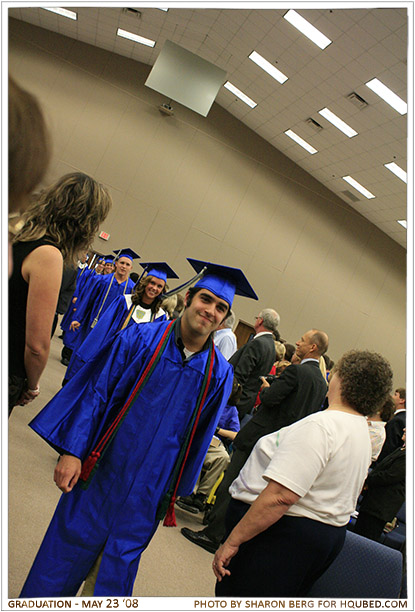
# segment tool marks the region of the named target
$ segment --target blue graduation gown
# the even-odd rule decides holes
[[[156,514],[160,502],[168,489],[172,472],[201,388],[209,351],[203,350],[184,362],[173,333],[151,377],[132,406],[106,453],[88,488],[84,490],[78,483],[71,492],[62,496],[21,593],[21,597],[74,596],[102,548],[103,555],[93,595],[126,596],[131,594],[141,554],[148,544],[158,525]],[[125,402],[149,360],[169,322],[150,325],[133,325],[116,334],[43,409],[29,425],[58,451],[72,454],[84,460]],[[232,389],[233,367],[215,350],[213,375],[178,491],[178,495],[188,495],[194,487],[215,428]]]
[[[115,298],[82,343],[72,354],[71,359],[65,374],[65,380],[70,380],[76,373],[90,358],[94,356],[107,340],[115,335],[121,328],[128,314],[132,304],[131,299],[131,294],[125,296],[121,295]],[[127,325],[150,322],[152,313],[150,309],[145,309],[137,305],[133,315]],[[156,314],[155,321],[159,322],[167,320],[167,316],[164,310],[159,308]]]
[[[75,315],[74,320],[81,322],[81,327],[74,331],[69,330],[65,335],[65,346],[73,350],[77,349],[85,339],[90,332],[94,320],[97,316],[101,317],[115,298],[122,294],[132,293],[135,283],[129,278],[120,284],[115,278],[115,274],[101,276],[97,275],[97,280],[91,288],[88,287],[88,293],[84,292],[79,302]]]
[[[76,288],[72,298],[76,297],[78,302],[81,300],[83,295],[88,292],[96,281],[103,277],[95,272],[87,268],[78,272],[76,283]],[[64,332],[68,332],[71,322],[75,319],[78,306],[73,304],[71,299],[70,305],[61,321],[60,327]]]

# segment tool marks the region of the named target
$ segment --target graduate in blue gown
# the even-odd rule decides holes
[[[21,593],[20,597],[74,596],[96,560],[101,556],[94,586],[94,596],[127,596],[131,594],[141,554],[148,544],[166,510],[168,524],[175,524],[171,514],[176,496],[189,494],[194,487],[215,428],[232,389],[233,368],[214,347],[213,333],[228,314],[235,293],[258,299],[240,270],[208,263],[205,274],[185,296],[186,308],[180,319],[149,325],[135,325],[118,332],[68,383],[31,422],[30,426],[62,455],[55,469],[55,483],[64,491]],[[196,269],[205,263],[189,260]]]
[[[88,286],[88,292],[83,291],[82,298],[77,301],[77,310],[68,330],[65,334],[65,346],[74,351],[80,346],[114,299],[120,295],[130,294],[134,287],[134,283],[129,277],[133,260],[139,257],[132,249],[127,248],[119,250],[115,263],[115,273],[110,275],[96,276],[96,280],[92,286]]]
[[[139,263],[144,269],[147,275],[139,280],[132,294],[121,295],[115,298],[83,342],[73,353],[65,375],[64,384],[73,377],[80,367],[94,355],[108,339],[123,328],[132,325],[156,321],[160,322],[168,319],[166,312],[160,306],[167,288],[167,278],[178,278],[177,274],[164,262]]]

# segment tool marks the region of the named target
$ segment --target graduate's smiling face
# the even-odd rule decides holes
[[[190,304],[188,304],[188,294],[186,296],[186,300],[187,306],[183,315],[186,322],[195,334],[207,336],[218,328],[228,313],[229,307],[228,303],[207,289],[200,289],[193,297]]]
[[[149,278],[148,283],[145,288],[143,298],[144,303],[150,304],[161,294],[164,289],[165,285],[165,281],[153,276]]]
[[[104,265],[104,274],[112,274],[114,271],[114,264],[110,262],[109,262]]]

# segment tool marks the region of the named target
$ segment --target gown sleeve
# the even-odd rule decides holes
[[[96,355],[67,383],[29,424],[31,428],[60,453],[72,454],[84,461],[97,440],[125,403],[152,351],[153,347],[142,340],[138,325],[124,330],[108,341]],[[154,338],[154,348],[159,340]]]

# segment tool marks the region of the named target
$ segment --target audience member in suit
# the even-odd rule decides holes
[[[369,473],[363,488],[364,493],[354,531],[358,534],[379,542],[385,523],[392,521],[405,500],[405,476],[406,472],[405,465],[406,460],[405,443],[405,429],[401,441],[402,445],[389,454]]]
[[[224,477],[216,493],[216,500],[206,528],[198,532],[183,527],[181,533],[189,540],[212,553],[216,551],[225,534],[225,518],[230,499],[229,487],[239,474],[256,442],[262,437],[276,431],[320,410],[327,391],[327,384],[321,373],[319,366],[319,357],[328,349],[328,338],[327,333],[313,329],[305,333],[296,344],[296,354],[302,362],[298,365],[290,365],[269,385],[263,377],[262,391],[260,395],[261,405],[258,411],[253,417],[240,431],[233,443],[234,452]]]
[[[253,339],[249,341],[232,355],[229,361],[234,368],[234,375],[242,387],[242,393],[241,398],[237,405],[240,421],[253,408],[257,394],[261,386],[261,382],[260,377],[267,374],[270,370],[276,358],[275,341],[274,334],[279,336],[277,328],[281,319],[275,310],[268,308],[261,311],[255,319],[254,330],[255,328],[255,335]]]
[[[392,419],[385,425],[386,438],[380,454],[377,461],[379,463],[388,455],[393,451],[401,446],[401,442],[404,429],[406,426],[406,388],[397,388],[393,397],[395,404],[395,413]]]

